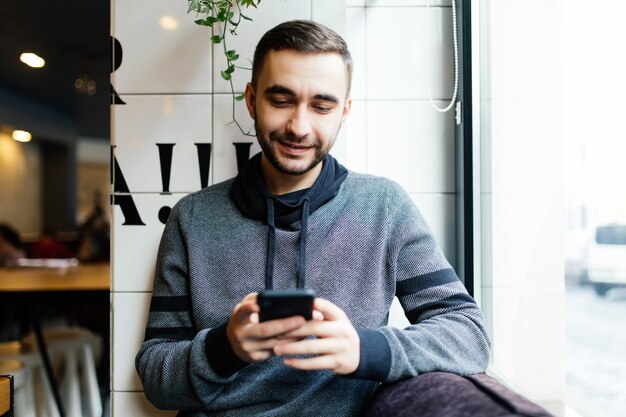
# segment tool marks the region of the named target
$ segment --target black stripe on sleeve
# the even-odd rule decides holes
[[[407,318],[412,324],[416,323],[418,318],[424,313],[430,310],[439,310],[453,308],[460,305],[470,303],[475,305],[475,300],[467,293],[462,292],[452,296],[433,302],[423,304],[405,313]]]
[[[196,333],[194,327],[171,327],[165,328],[150,327],[146,328],[145,337],[144,341],[155,339],[161,339],[184,340],[191,340],[195,337]]]
[[[418,292],[425,289],[454,282],[460,281],[458,277],[452,268],[445,269],[418,276],[397,282],[396,289],[396,296],[401,297]]]
[[[150,308],[150,312],[161,312],[168,311],[166,312],[186,311],[190,311],[190,304],[188,296],[153,296],[151,302]]]

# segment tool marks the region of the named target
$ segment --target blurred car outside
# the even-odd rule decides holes
[[[626,224],[607,224],[596,227],[594,235],[587,247],[585,266],[581,282],[593,286],[596,293],[600,296],[605,296],[610,289],[618,287],[626,287]]]

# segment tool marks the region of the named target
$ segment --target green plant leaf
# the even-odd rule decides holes
[[[225,54],[227,58],[231,61],[234,61],[238,59],[239,57],[235,50],[227,50]]]
[[[235,66],[233,65],[229,65],[226,70],[223,71],[228,74],[232,74],[235,70]]]
[[[211,36],[211,42],[215,44],[219,44],[222,40],[222,37],[219,35],[215,35]]]
[[[189,5],[187,13],[192,12],[190,11],[195,11],[199,12],[200,10],[201,5],[200,4],[200,0],[189,0]]]
[[[227,71],[221,71],[221,77],[225,80],[227,81],[231,80],[231,74],[226,72]]]
[[[241,94],[236,96],[235,95],[234,100],[239,101],[245,100],[243,99],[245,98],[244,94]]]
[[[260,0],[256,1],[256,3],[255,4],[255,0],[241,0],[241,4],[245,6],[246,7],[252,7],[256,8],[258,3],[260,3]]]

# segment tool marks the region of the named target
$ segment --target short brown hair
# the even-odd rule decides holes
[[[346,67],[348,78],[348,94],[350,89],[352,74],[352,59],[345,40],[333,30],[319,23],[305,20],[293,20],[279,24],[264,34],[257,45],[255,50],[252,68],[252,85],[255,86],[267,55],[270,50],[280,51],[286,49],[291,49],[300,52],[312,54],[316,53],[335,52],[341,56]]]

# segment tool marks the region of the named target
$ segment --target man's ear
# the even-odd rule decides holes
[[[247,108],[251,118],[255,120],[255,92],[254,88],[251,83],[248,83],[246,87],[244,95],[245,95],[245,100]]]
[[[345,102],[344,105],[342,113],[342,122],[346,120],[350,113],[352,104],[352,98],[348,97]]]

